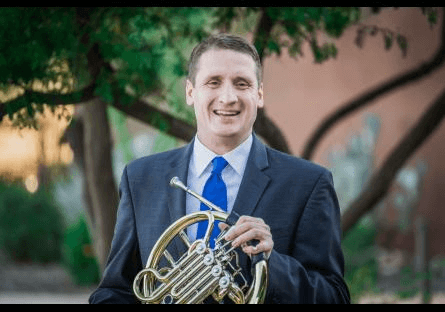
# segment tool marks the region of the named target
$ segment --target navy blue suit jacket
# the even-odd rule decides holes
[[[347,287],[343,279],[344,271],[344,262],[341,246],[340,213],[331,173],[324,168],[312,163],[277,151],[262,144],[255,136],[245,171],[233,209],[240,215],[249,215],[262,218],[270,227],[274,243],[274,247],[269,259],[269,268],[270,276],[265,303],[348,303],[350,299]],[[166,228],[176,220],[185,215],[185,191],[170,187],[169,182],[173,176],[177,176],[186,184],[188,166],[193,146],[193,142],[181,148],[141,158],[131,162],[124,169],[119,189],[120,199],[114,236],[108,261],[100,284],[89,299],[90,303],[115,303],[136,302],[132,290],[132,284],[135,276],[145,265],[151,250],[157,240]],[[240,261],[244,272],[250,277],[250,259],[240,251]],[[176,260],[185,249],[185,245],[178,242],[170,252]]]

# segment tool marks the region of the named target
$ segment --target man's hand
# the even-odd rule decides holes
[[[232,246],[236,247],[241,246],[243,252],[249,255],[256,254],[263,252],[265,253],[266,259],[268,259],[273,248],[274,244],[270,230],[270,228],[262,219],[244,215],[239,218],[236,224],[229,229],[224,238],[228,241],[232,240]],[[247,242],[254,239],[258,240],[260,242],[255,246],[247,245]],[[228,225],[222,222],[218,224],[221,230],[225,229]]]

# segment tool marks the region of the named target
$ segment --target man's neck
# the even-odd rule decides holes
[[[203,137],[198,134],[197,135],[200,142],[210,150],[216,154],[223,155],[233,150],[247,139],[251,134],[250,132],[246,137],[241,138],[225,137],[217,137],[209,138],[205,136]]]

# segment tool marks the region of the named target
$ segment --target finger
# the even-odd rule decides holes
[[[232,241],[232,246],[237,247],[241,245],[243,243],[248,242],[254,239],[261,241],[271,238],[270,232],[266,230],[268,229],[257,227],[253,227],[239,235]]]
[[[233,225],[227,233],[225,237],[226,240],[233,240],[247,232],[252,231],[260,231],[266,233],[270,233],[270,229],[266,224],[256,221],[247,221],[240,223],[236,223],[234,227]]]
[[[225,230],[228,226],[228,224],[221,222],[220,223],[219,221],[218,226],[221,231]]]
[[[273,241],[265,240],[263,240],[255,246],[245,244],[241,245],[241,247],[244,253],[252,255],[257,254],[262,252],[269,253],[270,253],[273,248]]]
[[[260,218],[248,216],[246,215],[242,215],[238,220],[236,224],[240,225],[241,224],[250,222],[255,223],[261,224],[265,224],[264,220]]]

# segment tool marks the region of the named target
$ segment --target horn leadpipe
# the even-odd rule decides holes
[[[226,211],[209,201],[186,186],[183,183],[177,176],[174,176],[170,181],[170,186],[180,188],[182,189],[199,200],[211,209],[215,210],[219,212],[227,213]]]

